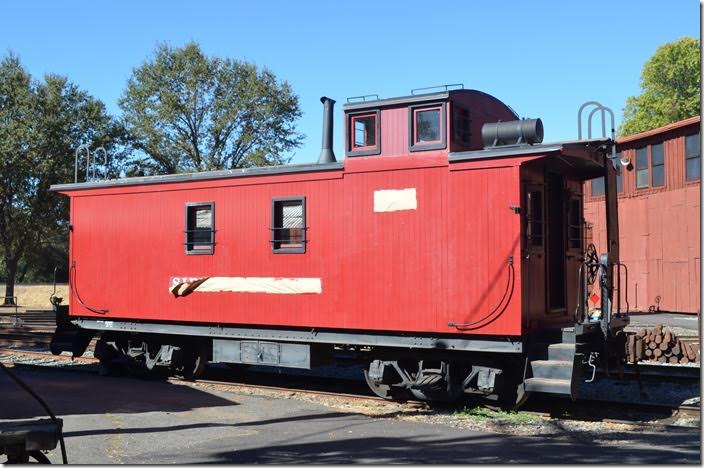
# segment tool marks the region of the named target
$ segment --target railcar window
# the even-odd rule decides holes
[[[453,112],[453,136],[455,141],[462,144],[469,145],[470,143],[470,118],[468,110],[460,107],[455,106]]]
[[[272,248],[275,253],[304,253],[306,249],[306,229],[305,198],[301,197],[293,198],[273,199],[272,234]]]
[[[415,110],[414,127],[414,144],[418,144],[437,143],[441,141],[441,131],[440,126],[441,114],[440,116],[441,108],[426,109],[419,109]]]
[[[647,147],[644,147],[636,149],[636,188],[644,188],[648,187],[649,183],[649,173],[647,153]]]
[[[686,180],[697,180],[700,178],[701,168],[700,145],[700,133],[686,136],[685,141],[686,174]]]
[[[591,192],[592,196],[597,196],[604,195],[605,191],[605,177],[599,177],[591,181]]]
[[[664,147],[662,143],[654,145],[651,146],[652,184],[653,187],[664,186],[665,172]]]
[[[352,117],[353,136],[352,149],[368,149],[376,146],[376,114],[371,114]]]
[[[527,194],[527,206],[528,210],[527,215],[527,239],[529,247],[538,248],[542,248],[544,239],[543,232],[544,219],[543,200],[543,190],[535,189],[533,190],[529,190]]]
[[[214,250],[214,236],[215,232],[214,227],[214,203],[209,202],[205,203],[190,203],[186,204],[186,209],[185,250],[187,254],[213,254]]]
[[[446,106],[445,102],[434,104],[426,104],[409,107],[409,150],[412,152],[433,150],[446,148],[447,123]]]
[[[347,114],[346,130],[347,134],[345,146],[346,155],[351,156],[360,156],[379,155],[381,146],[380,141],[380,110],[374,110],[372,111],[365,111],[352,114]]]
[[[605,194],[605,177],[600,177],[591,180],[591,196],[600,196]],[[616,177],[617,192],[622,194],[623,190],[623,170],[622,168]],[[621,157],[621,153],[619,152],[616,156],[618,161]]]
[[[580,198],[571,198],[569,202],[568,217],[568,248],[572,250],[582,250],[582,206]]]

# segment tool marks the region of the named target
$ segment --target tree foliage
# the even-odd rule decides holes
[[[659,47],[653,56],[644,65],[641,76],[641,95],[628,97],[623,113],[623,122],[618,132],[622,137],[645,131],[698,115],[700,106],[700,46],[697,40],[692,38],[685,38]]]
[[[297,97],[287,82],[279,82],[270,70],[257,68],[254,64],[216,57],[206,57],[196,43],[190,43],[181,48],[173,48],[165,44],[157,47],[154,57],[135,69],[119,102],[124,114],[124,122],[136,148],[148,156],[143,163],[142,172],[149,174],[201,171],[286,163],[284,152],[300,145],[303,137],[295,131],[294,122],[301,114]]]
[[[67,236],[68,204],[66,198],[48,190],[52,184],[74,182],[74,150],[85,142],[94,148],[102,144],[111,156],[112,165],[101,167],[101,172],[114,170],[119,164],[123,154],[118,151],[118,145],[124,136],[124,132],[107,113],[103,103],[93,98],[63,77],[56,75],[45,75],[43,82],[35,81],[22,66],[17,56],[9,54],[0,62],[0,247],[5,270],[6,296],[13,296],[18,265],[23,262],[26,268],[35,263],[42,263],[39,253],[58,237]],[[86,162],[82,157],[80,162],[83,167]]]

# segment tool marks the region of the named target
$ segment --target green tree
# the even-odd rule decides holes
[[[124,114],[124,123],[133,141],[133,146],[148,156],[143,162],[142,172],[150,174],[202,171],[287,163],[284,152],[299,146],[303,136],[296,132],[294,123],[301,114],[297,97],[287,82],[279,82],[274,74],[266,68],[260,70],[254,64],[216,57],[206,57],[196,43],[190,43],[181,48],[173,48],[165,44],[157,46],[154,57],[135,69],[119,102]]]
[[[677,41],[666,44],[658,48],[654,55],[646,62],[642,70],[640,87],[642,91],[640,95],[628,97],[623,112],[623,122],[619,130],[620,137],[642,132],[694,116],[699,114],[700,104],[700,45],[696,39],[686,37]]]
[[[111,156],[112,164],[100,168],[100,173],[114,172],[123,154],[117,148],[125,133],[107,113],[103,103],[93,98],[63,77],[55,75],[46,75],[43,82],[36,82],[22,66],[17,56],[9,54],[0,62],[0,246],[5,274],[5,304],[11,303],[16,279],[20,262],[32,264],[40,263],[37,252],[58,236],[67,236],[68,204],[65,197],[49,191],[51,184],[72,182],[74,177],[74,151],[80,144],[87,143],[93,148],[103,145]],[[79,164],[84,165],[86,161],[82,159]]]

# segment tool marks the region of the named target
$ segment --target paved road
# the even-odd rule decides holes
[[[69,462],[94,464],[199,463],[543,463],[698,463],[700,455],[699,433],[691,430],[665,431],[659,434],[624,435],[625,441],[607,441],[576,440],[567,436],[541,436],[523,437],[477,432],[441,425],[399,420],[391,416],[371,418],[358,414],[336,411],[318,404],[291,399],[224,393],[165,382],[17,368],[20,375],[48,400],[51,407],[63,418]],[[0,419],[24,418],[44,415],[39,407],[29,403],[27,397],[3,375],[0,379],[3,397],[0,407]],[[53,462],[60,462],[60,453],[56,450],[49,455]]]

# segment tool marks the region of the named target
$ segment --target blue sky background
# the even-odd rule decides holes
[[[63,74],[106,104],[111,113],[119,115],[117,101],[133,68],[150,56],[158,42],[165,41],[177,46],[192,40],[199,42],[206,53],[255,62],[289,81],[300,98],[303,114],[298,129],[307,136],[302,147],[295,151],[293,163],[316,161],[320,150],[322,107],[318,98],[324,94],[337,100],[334,147],[339,160],[342,156],[341,106],[346,97],[374,93],[386,98],[408,94],[412,88],[455,82],[492,94],[514,108],[521,117],[542,117],[547,141],[577,138],[576,113],[582,102],[596,99],[616,112],[618,127],[626,96],[638,94],[641,66],[661,44],[686,36],[699,37],[699,4],[696,0],[560,1],[419,1],[389,2],[358,0],[353,2],[257,1],[130,1],[108,2],[86,1],[28,1],[0,3],[0,53],[15,51],[35,78],[47,72]]]

